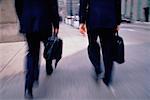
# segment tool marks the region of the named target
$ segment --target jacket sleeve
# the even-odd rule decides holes
[[[58,6],[58,1],[56,0],[52,0],[52,23],[54,28],[59,28],[59,19]]]
[[[22,14],[23,6],[23,0],[15,0],[15,8],[18,19],[19,17],[19,22]]]
[[[79,22],[81,23],[85,23],[86,22],[87,14],[87,9],[89,1],[90,0],[80,0],[79,14],[79,19],[80,17]]]
[[[116,15],[117,25],[120,25],[121,21],[121,0],[116,0]]]

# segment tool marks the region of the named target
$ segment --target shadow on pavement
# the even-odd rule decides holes
[[[38,88],[34,89],[34,93],[35,99],[59,99],[64,100],[77,99],[84,100],[82,99],[89,100],[93,100],[100,99],[102,100],[107,99],[111,100],[120,99],[143,99],[147,100],[150,96],[149,94],[150,90],[150,79],[148,78],[150,71],[150,67],[149,69],[150,64],[149,60],[150,56],[150,43],[146,43],[148,44],[130,45],[126,45],[125,49],[126,53],[126,61],[123,65],[119,65],[115,63],[114,79],[113,86],[114,88],[116,93],[116,97],[113,96],[103,83],[97,84],[93,79],[94,71],[91,69],[93,68],[88,58],[86,49],[84,49],[80,51],[69,56],[63,58],[59,63],[57,68],[50,77],[47,77],[45,71],[45,66],[43,62],[41,68],[40,73],[40,79],[39,81],[40,83]],[[16,75],[15,75],[14,79],[11,80],[6,82],[3,86],[6,87],[1,89],[0,91],[0,96],[4,99],[10,99],[8,98],[14,99],[23,98],[24,76],[23,72],[22,74]]]

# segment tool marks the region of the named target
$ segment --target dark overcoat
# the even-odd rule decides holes
[[[121,20],[121,0],[80,0],[80,9],[79,11],[80,23],[86,23],[89,30],[90,29],[103,28],[109,29],[107,28],[112,29],[116,27],[116,26],[120,24]]]
[[[52,31],[52,25],[54,28],[58,28],[59,26],[59,22],[58,5],[57,0],[15,0],[15,6],[17,15],[19,19],[20,25],[20,32],[23,33],[45,33],[47,34]]]

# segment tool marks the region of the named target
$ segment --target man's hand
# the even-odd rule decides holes
[[[81,34],[85,35],[87,33],[87,29],[85,24],[81,23],[79,27],[79,30]]]
[[[121,25],[117,25],[116,29],[115,29],[117,33],[119,30],[119,26]]]

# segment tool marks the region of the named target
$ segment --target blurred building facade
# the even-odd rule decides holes
[[[125,18],[126,18],[132,21],[145,21],[145,12],[144,8],[149,8],[149,13],[150,11],[150,0],[122,0],[122,17]],[[150,21],[150,14],[148,16]]]
[[[150,9],[150,0],[122,0],[122,17],[125,18],[129,19],[133,21],[143,21],[145,20],[144,9],[145,7],[149,7]],[[14,5],[14,0],[0,0],[0,23],[15,22],[17,22],[17,19],[15,14]],[[64,19],[65,16],[73,16],[78,15],[79,9],[79,0],[58,0],[59,5],[59,9],[60,17],[61,15]],[[149,15],[149,21],[150,19],[150,14]],[[148,11],[150,12],[150,10]]]
[[[12,23],[17,22],[17,19],[14,6],[14,1],[16,0],[0,0],[0,23]],[[67,7],[66,6],[66,0],[58,0],[59,8],[59,12],[60,16],[66,16],[66,11]]]
[[[144,8],[148,8],[148,7],[150,8],[150,0],[122,0],[122,18],[125,19],[129,19],[129,20],[134,22],[135,21],[143,21],[144,23],[145,19],[145,12]],[[0,0],[0,40],[2,40],[4,36],[5,37],[6,37],[6,33],[1,31],[3,30],[2,29],[5,25],[2,24],[13,23],[17,23],[18,20],[17,19],[14,7],[14,0]],[[74,16],[78,15],[79,9],[79,4],[80,6],[79,1],[81,0],[58,0],[59,8],[59,12],[60,16],[64,19],[67,16]],[[14,33],[11,32],[7,34],[10,38],[12,34],[14,36],[16,34],[17,34],[17,31]],[[150,20],[150,15],[149,13],[148,19],[149,17],[149,22]],[[150,9],[149,10],[150,13]]]
[[[79,11],[79,0],[66,0],[66,6],[67,10],[66,8],[67,15],[72,16],[78,15]]]
[[[122,2],[122,17],[125,19],[127,19],[131,21],[145,21],[145,12],[144,8],[148,8],[149,10],[149,14],[150,12],[150,0],[121,0]],[[65,1],[66,5],[66,15],[69,16],[73,16],[78,15],[79,9],[79,4],[80,6],[79,1],[81,0],[65,0],[66,2]],[[150,20],[150,13],[148,16],[149,22]]]
[[[13,23],[17,21],[16,15],[14,7],[14,0],[0,0],[0,23]]]

